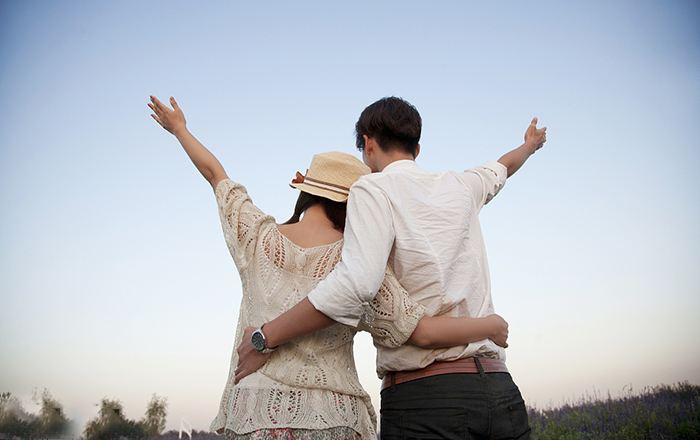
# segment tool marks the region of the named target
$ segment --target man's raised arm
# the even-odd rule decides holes
[[[387,262],[395,237],[389,201],[383,192],[368,179],[361,178],[351,188],[347,204],[347,212],[343,247],[341,260],[324,280],[320,281],[307,297],[292,308],[264,325],[263,332],[267,347],[274,348],[295,338],[315,332],[337,322],[356,327],[362,315],[363,305],[374,298],[384,278]],[[261,353],[251,344],[251,337],[254,329],[247,328],[238,349],[239,360],[235,375],[235,383],[260,368],[270,355]]]
[[[534,152],[541,148],[546,140],[546,127],[539,129],[536,127],[538,118],[533,118],[524,135],[524,143],[518,147],[502,156],[498,161],[507,168],[507,177],[512,176],[525,162]]]

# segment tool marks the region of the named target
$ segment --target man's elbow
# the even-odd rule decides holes
[[[514,172],[514,166],[511,161],[506,158],[507,157],[503,157],[498,160],[498,162],[506,168],[506,178],[510,177]]]
[[[365,279],[356,281],[352,283],[348,283],[345,287],[348,296],[358,303],[364,305],[374,300],[378,293],[383,281],[383,276],[377,280],[379,281]]]

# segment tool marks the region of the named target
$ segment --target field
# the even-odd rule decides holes
[[[595,398],[586,398],[574,403],[547,410],[529,409],[530,423],[533,429],[533,438],[546,440],[551,439],[575,440],[582,439],[618,439],[622,440],[649,439],[700,439],[700,386],[683,383],[673,385],[661,385],[635,393],[630,391],[622,397],[601,399]]]
[[[576,402],[546,409],[528,408],[533,439],[560,439],[564,440],[613,439],[627,440],[646,439],[700,439],[700,386],[684,382],[673,385],[660,385],[637,392],[628,391],[621,397],[583,397]],[[8,392],[0,394],[0,439],[26,439],[51,438],[71,439],[80,437],[87,440],[146,438],[168,440],[179,438],[179,432],[171,430],[164,433],[167,415],[166,401],[154,395],[143,418],[137,421],[125,418],[122,405],[118,400],[103,399],[98,415],[83,428],[75,427],[63,412],[62,405],[46,391],[41,396],[42,408],[39,414],[30,414],[23,409],[19,400]],[[210,432],[192,431],[192,440],[223,439]]]

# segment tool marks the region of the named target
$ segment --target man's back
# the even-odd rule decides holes
[[[447,314],[453,316],[481,317],[494,313],[490,290],[488,264],[478,218],[481,207],[499,191],[506,179],[506,168],[496,161],[464,172],[450,172],[434,173],[423,170],[412,160],[399,160],[391,163],[380,172],[362,177],[355,185],[371,187],[387,198],[394,234],[394,240],[389,259],[399,280],[413,298],[425,306],[428,314]],[[504,350],[488,339],[471,345],[438,350],[429,350],[407,345],[393,349],[378,347],[378,370],[380,374],[388,370],[406,370],[420,368],[436,360],[450,360],[468,356],[477,352],[494,357],[504,358]],[[371,218],[358,211],[353,217],[360,220],[358,230],[372,229]],[[368,219],[368,224],[362,224],[362,219]],[[371,248],[362,252],[372,252]]]

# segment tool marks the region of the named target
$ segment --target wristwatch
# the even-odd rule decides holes
[[[254,347],[257,351],[261,353],[266,354],[270,353],[276,350],[277,347],[267,347],[267,342],[264,334],[262,330],[265,324],[263,324],[260,328],[256,329],[252,334],[251,338],[251,342]]]

